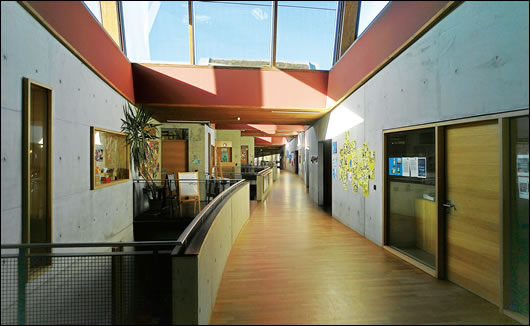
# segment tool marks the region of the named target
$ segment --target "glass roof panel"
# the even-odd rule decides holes
[[[338,1],[278,1],[277,41],[276,58],[278,68],[286,68],[329,70],[332,65],[335,38],[336,20]]]
[[[122,1],[123,13],[123,20],[125,35],[125,44],[127,56],[131,62],[156,63],[169,63],[190,64],[190,56],[188,1]]]
[[[386,6],[390,1],[361,1],[361,4],[359,16],[359,20],[357,32],[357,37],[360,36],[371,23]]]
[[[100,3],[99,1],[82,1],[91,12],[99,22],[101,25],[102,23],[101,10]]]
[[[253,67],[270,66],[270,58],[271,18],[272,1],[243,1],[239,2],[221,1],[194,1],[194,21],[196,56],[196,64],[201,65],[246,66]]]

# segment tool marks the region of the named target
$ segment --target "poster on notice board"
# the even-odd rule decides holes
[[[402,176],[402,157],[392,157],[394,158],[389,158],[389,175],[400,176]]]
[[[424,157],[418,157],[417,159],[418,165],[417,163],[418,172],[417,177],[420,178],[426,178],[427,176],[426,158]]]
[[[529,155],[528,154],[524,155],[517,155],[517,171],[518,185],[519,197],[523,199],[529,199]]]

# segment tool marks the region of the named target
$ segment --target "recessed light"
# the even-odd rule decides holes
[[[240,120],[240,117],[237,117],[237,120]]]

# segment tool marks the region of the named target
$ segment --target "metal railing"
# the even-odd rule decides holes
[[[1,324],[136,324],[166,322],[171,323],[171,306],[163,303],[171,301],[171,275],[170,254],[177,241],[163,241],[158,242],[100,243],[40,244],[1,245],[2,250],[18,250],[13,254],[2,254],[1,287]],[[91,252],[79,252],[81,248],[93,248]],[[145,302],[155,303],[146,307]],[[161,282],[167,286],[159,286]]]
[[[102,324],[170,324],[172,320],[172,283],[174,279],[172,272],[171,257],[185,254],[185,250],[191,242],[202,243],[209,227],[224,204],[238,188],[244,185],[245,180],[239,180],[216,197],[202,210],[196,216],[176,241],[160,241],[84,243],[26,244],[2,244],[1,297],[1,324]]]

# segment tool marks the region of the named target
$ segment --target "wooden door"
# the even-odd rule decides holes
[[[183,172],[188,172],[188,140],[162,140],[162,170],[165,170],[168,174],[172,173]],[[161,178],[165,178],[164,174]]]
[[[241,164],[248,164],[248,150],[246,146],[242,146],[241,151]]]
[[[499,247],[499,150],[498,127],[497,121],[483,122],[446,127],[446,186],[447,256],[447,276],[449,280],[496,304],[499,304]],[[448,203],[454,204],[454,208],[447,208]]]
[[[217,150],[217,156],[219,159],[221,163],[233,162],[232,161],[232,156],[231,147],[217,147],[216,152]]]

